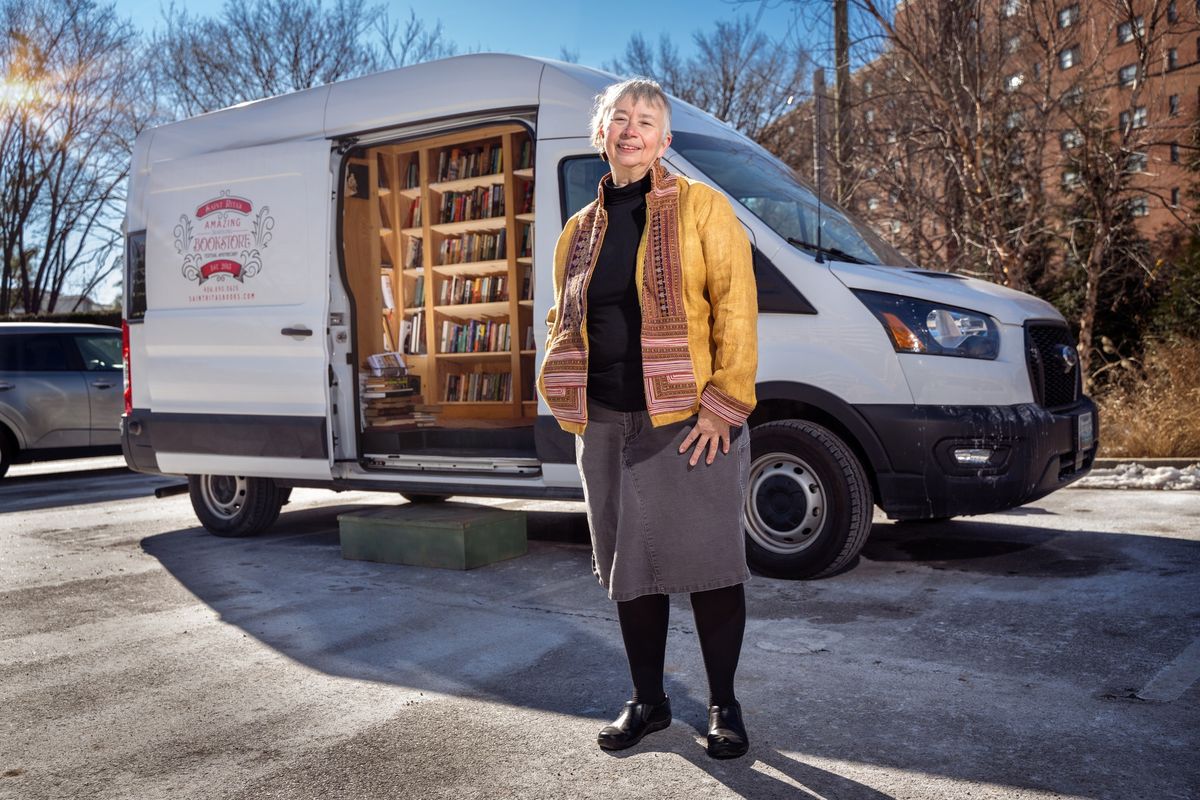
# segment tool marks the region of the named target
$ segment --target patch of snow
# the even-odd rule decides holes
[[[1072,484],[1072,487],[1098,489],[1137,489],[1200,490],[1200,462],[1181,469],[1167,466],[1153,468],[1137,463],[1120,463],[1115,468],[1103,469],[1094,469],[1084,478]]]

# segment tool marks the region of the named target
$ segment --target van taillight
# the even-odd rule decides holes
[[[130,339],[128,322],[122,319],[122,350],[123,372],[124,396],[124,415],[129,416],[132,412],[132,391],[131,376],[130,353]]]

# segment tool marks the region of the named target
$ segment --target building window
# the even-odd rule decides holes
[[[1076,129],[1072,129],[1063,132],[1060,136],[1060,142],[1063,149],[1072,149],[1079,146],[1083,143],[1083,137],[1080,131]]]
[[[902,229],[902,223],[898,220],[890,220],[890,229],[893,234],[899,234]]]
[[[1178,63],[1178,54],[1176,48],[1170,48],[1167,52],[1167,64],[1166,68],[1168,71],[1177,69]]]
[[[1063,172],[1062,179],[1062,184],[1064,189],[1070,189],[1079,185],[1081,181],[1079,174],[1075,169],[1068,169]]]
[[[1131,215],[1135,217],[1144,217],[1148,215],[1149,211],[1147,198],[1143,196],[1130,199],[1128,207]]]
[[[1068,28],[1078,21],[1079,13],[1079,5],[1072,5],[1058,11],[1058,27],[1062,29]]]
[[[1177,22],[1179,18],[1176,4],[1176,0],[1169,0],[1166,11],[1167,20],[1172,23]]]
[[[863,86],[864,94],[868,97],[872,95],[873,89],[873,83],[869,80],[864,82]]]
[[[1138,173],[1147,171],[1148,158],[1146,152],[1132,152],[1126,157],[1125,170],[1128,173]]]
[[[1076,106],[1082,103],[1083,97],[1083,90],[1081,86],[1074,86],[1063,94],[1060,103],[1064,108]]]
[[[1179,113],[1179,94],[1171,94],[1168,99],[1168,108],[1170,116],[1177,116]]]
[[[1136,35],[1141,36],[1144,32],[1144,17],[1138,16],[1132,20],[1120,23],[1117,28],[1117,39],[1119,45],[1133,41]]]
[[[1006,77],[1004,80],[1004,85],[1007,91],[1015,91],[1023,85],[1024,81],[1023,73],[1016,73]]]
[[[1021,9],[1021,4],[1020,0],[1003,0],[1001,7],[1001,15],[1005,18],[1010,18],[1017,15]]]
[[[1180,190],[1177,186],[1171,189],[1171,205],[1177,207],[1180,205]]]
[[[1069,69],[1075,66],[1079,63],[1080,50],[1078,45],[1074,45],[1059,52],[1059,65],[1061,69]]]
[[[1147,121],[1147,114],[1145,106],[1139,106],[1131,112],[1125,111],[1120,113],[1120,126],[1121,130],[1126,132],[1131,129],[1142,128],[1146,127]]]
[[[874,122],[875,118],[875,113],[874,109],[867,109],[864,114],[865,122],[869,124]]]
[[[1134,85],[1137,79],[1138,69],[1137,64],[1131,64],[1121,67],[1118,71],[1117,80],[1119,87],[1128,87]]]
[[[879,206],[879,202],[878,198],[874,197],[870,197],[867,202],[867,208],[869,211],[873,211],[877,210]]]
[[[1178,143],[1173,142],[1169,146],[1169,159],[1171,163],[1180,163],[1180,152]]]
[[[1012,54],[1018,52],[1021,46],[1021,37],[1018,35],[1012,35],[1005,40],[1005,49],[1007,53]]]
[[[1018,111],[1008,113],[1005,122],[1006,129],[1011,130],[1018,128],[1022,125],[1023,119],[1022,113]]]

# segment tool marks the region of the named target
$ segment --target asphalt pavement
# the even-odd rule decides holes
[[[686,597],[674,597],[667,669],[676,722],[629,751],[608,754],[595,747],[594,734],[616,714],[630,687],[613,605],[591,578],[582,504],[491,499],[462,501],[526,510],[533,540],[525,557],[462,573],[342,560],[335,518],[349,509],[399,502],[395,495],[297,490],[273,531],[251,540],[219,539],[198,528],[186,494],[154,499],[153,491],[179,482],[111,470],[0,481],[0,798],[702,798],[1190,798],[1200,792],[1200,492],[1066,490],[1014,511],[940,524],[895,525],[878,516],[872,537],[855,567],[829,580],[793,582],[754,577],[747,587],[750,618],[737,681],[753,745],[744,759],[716,763],[703,750],[707,685]]]

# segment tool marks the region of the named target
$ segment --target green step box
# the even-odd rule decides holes
[[[526,516],[524,511],[512,511],[459,503],[440,503],[435,505],[409,504],[349,512],[338,516],[342,554],[344,559],[466,570],[524,555],[527,551]]]

